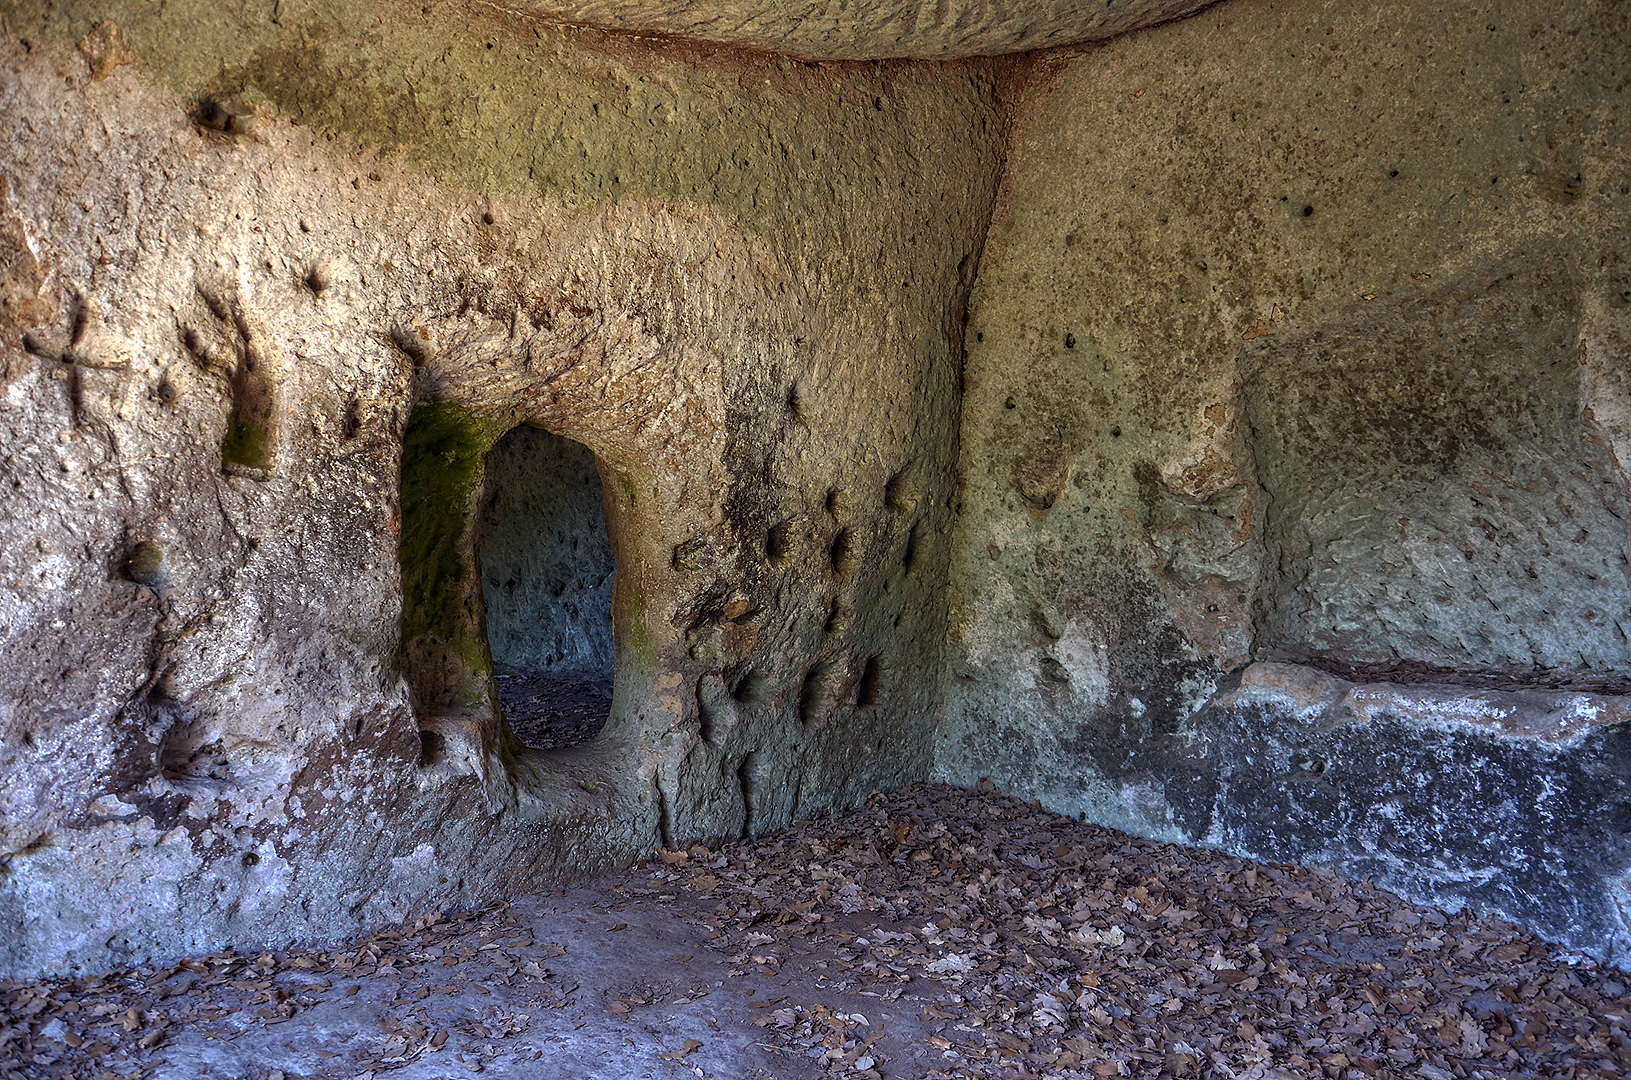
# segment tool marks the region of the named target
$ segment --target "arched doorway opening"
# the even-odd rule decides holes
[[[593,453],[581,444],[536,427],[522,425],[501,437],[487,453],[477,519],[477,564],[499,708],[521,744],[538,750],[563,749],[593,741],[605,723],[611,706],[615,660],[612,613],[616,561],[607,528],[601,481]]]

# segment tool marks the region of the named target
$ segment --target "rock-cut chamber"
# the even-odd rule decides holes
[[[583,445],[536,427],[520,426],[503,436],[487,453],[483,491],[478,510],[478,561],[485,620],[500,708],[522,744],[539,749],[557,749],[582,744],[597,735],[610,709],[614,666],[612,600],[616,563],[606,524],[601,483],[593,453]]]

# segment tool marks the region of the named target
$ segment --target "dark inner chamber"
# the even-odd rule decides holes
[[[501,710],[522,744],[537,749],[562,749],[589,742],[599,733],[608,716],[612,697],[612,679],[579,677],[501,668],[495,673]]]
[[[603,726],[610,711],[614,665],[611,606],[616,564],[606,526],[601,484],[593,454],[582,445],[535,427],[519,427],[502,438],[488,453],[481,514],[479,555],[488,640],[492,652],[500,707],[515,734],[528,747],[560,750],[593,740]]]

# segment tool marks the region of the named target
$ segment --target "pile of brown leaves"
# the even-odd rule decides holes
[[[437,995],[489,994],[481,979],[521,982],[541,1008],[564,1008],[569,990],[544,981],[552,976],[537,960],[561,953],[558,946],[542,946],[498,904],[477,912],[458,913],[373,935],[337,950],[299,949],[253,955],[225,952],[160,967],[126,968],[86,978],[33,981],[0,979],[0,1077],[16,1080],[65,1075],[90,1080],[133,1080],[168,1064],[163,1051],[178,1035],[189,1031],[233,1048],[236,1030],[247,1024],[270,1026],[285,1023],[329,996],[354,997],[364,979],[391,975],[406,987],[395,995],[406,1007],[381,1024],[381,1039],[372,1040],[366,1053],[344,1061],[346,1077],[397,1068],[445,1045],[450,1034],[413,1003]],[[529,1015],[489,1009],[482,1022],[471,1022],[462,1034],[484,1039],[505,1037],[527,1030]],[[342,1055],[317,1049],[317,1058],[334,1060]],[[524,946],[530,959],[515,962]],[[478,973],[472,979],[460,966]]]
[[[927,1006],[936,1054],[905,1073],[916,1076],[1422,1077],[1426,1080],[1504,1076],[1617,1077],[1631,1073],[1631,998],[1615,975],[1499,922],[1414,907],[1383,891],[1321,871],[1257,863],[1135,838],[1061,817],[993,792],[920,785],[873,799],[862,813],[801,826],[770,840],[663,855],[657,877],[714,899],[717,944],[741,970],[773,971],[826,945],[836,948],[826,977],[888,1003],[908,980],[929,979],[945,988],[944,1000]],[[851,1075],[882,1076],[865,1015],[788,1004],[759,1019],[773,1043]]]
[[[539,1041],[583,1028],[597,999],[603,1024],[652,1025],[657,1010],[681,1010],[699,1038],[672,1027],[659,1059],[698,1075],[719,1021],[739,1025],[793,1074],[847,1077],[1170,1077],[1473,1080],[1498,1077],[1616,1077],[1631,1074],[1631,1007],[1624,976],[1545,944],[1509,924],[1428,910],[1323,871],[1264,864],[1134,838],[1048,813],[992,791],[917,784],[841,818],[810,822],[761,841],[669,852],[578,894],[558,919],[618,919],[596,931],[619,935],[640,910],[659,910],[709,928],[712,957],[653,958],[638,977],[587,994],[540,963],[566,954],[544,922],[496,906],[374,935],[339,949],[217,955],[79,979],[0,982],[0,1077],[128,1080],[158,1069],[171,1042],[222,1044],[270,1028],[371,985],[387,987],[378,1031],[342,1053],[317,1049],[314,1076],[362,1077],[432,1060],[475,1073],[513,1059],[531,1077]],[[755,1066],[735,1065],[730,1075],[769,1076]]]
[[[501,709],[512,730],[525,746],[540,749],[560,749],[581,745],[593,739],[604,726],[610,713],[612,690],[611,679],[562,673],[530,672],[499,665],[495,678]]]

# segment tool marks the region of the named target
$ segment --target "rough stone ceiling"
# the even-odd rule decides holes
[[[863,60],[989,56],[1103,40],[1133,30],[1194,13],[1215,0],[880,0],[874,3],[833,0],[522,0],[514,6],[566,23],[642,33],[677,36],[730,46],[786,53],[811,60]]]

